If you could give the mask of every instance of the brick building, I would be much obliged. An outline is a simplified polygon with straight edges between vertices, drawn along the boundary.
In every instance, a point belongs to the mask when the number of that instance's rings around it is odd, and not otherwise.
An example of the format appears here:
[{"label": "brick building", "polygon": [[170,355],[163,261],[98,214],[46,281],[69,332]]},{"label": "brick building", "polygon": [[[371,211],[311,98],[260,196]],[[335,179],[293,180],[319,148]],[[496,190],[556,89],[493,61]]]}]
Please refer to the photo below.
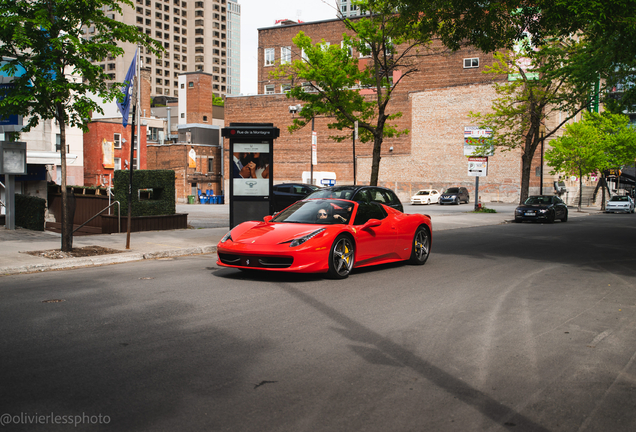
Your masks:
[{"label": "brick building", "polygon": [[[103,114],[95,113],[88,127],[89,131],[84,134],[84,184],[88,186],[108,186],[112,184],[109,179],[114,178],[114,171],[122,169],[126,170],[130,168],[130,151],[132,128],[132,106],[130,112],[131,116],[127,127],[123,128],[121,115],[117,109],[115,102],[102,105]],[[140,116],[139,129],[135,124],[135,134],[134,169],[146,169],[146,155],[147,135],[150,128],[163,130],[165,121],[151,116],[150,79],[150,68],[142,68],[139,82],[141,86],[141,102],[138,107]]]},{"label": "brick building", "polygon": [[[495,94],[493,83],[508,77],[488,75],[482,73],[493,61],[493,56],[474,49],[464,49],[454,53],[441,53],[422,57],[418,72],[405,78],[396,89],[390,104],[391,112],[402,112],[402,117],[396,121],[399,129],[407,128],[411,133],[398,138],[385,139],[382,146],[382,159],[380,164],[379,183],[395,190],[404,202],[421,187],[443,189],[450,186],[465,186],[474,194],[475,178],[468,175],[467,159],[464,153],[464,126],[477,126],[469,116],[470,112],[489,112]],[[286,97],[284,90],[289,83],[272,79],[269,74],[291,50],[291,61],[301,58],[291,39],[301,30],[316,43],[322,39],[331,44],[340,44],[345,28],[340,20],[331,20],[259,29],[258,78],[259,94],[254,96],[233,96],[226,99],[226,125],[235,122],[272,123],[282,131],[274,145],[273,166],[274,182],[300,181],[302,172],[310,170],[311,126],[291,134],[287,130],[293,118],[288,106],[300,103]],[[480,195],[484,201],[515,202],[519,197],[521,170],[520,152],[514,150],[506,152],[497,151],[489,160],[487,177],[480,178]],[[313,167],[314,171],[331,171],[337,174],[337,184],[351,184],[353,180],[353,152],[351,140],[338,143],[327,138],[334,132],[327,129],[328,118],[316,118],[318,164]],[[371,143],[364,144],[357,142],[355,151],[357,159],[356,180],[358,184],[368,183],[371,169]],[[538,188],[538,178],[532,177],[531,192]]]},{"label": "brick building", "polygon": [[220,131],[223,126],[224,108],[213,105],[215,76],[204,72],[185,73],[179,76],[179,89],[177,139],[172,142],[148,145],[148,169],[171,169],[175,171],[176,177],[175,189],[177,202],[185,203],[189,195],[198,195],[198,190],[205,192],[209,190],[216,195],[223,195],[222,168],[222,148],[220,142]]},{"label": "brick building", "polygon": [[[132,129],[131,125],[125,128],[121,125],[121,120],[109,119],[94,121],[89,124],[89,130],[84,136],[84,155],[85,159],[84,170],[84,184],[88,186],[111,186],[115,170],[128,170],[130,166],[130,150]],[[141,132],[140,136],[135,136],[135,146],[133,163],[134,169],[146,169],[146,125],[140,127]]]}]

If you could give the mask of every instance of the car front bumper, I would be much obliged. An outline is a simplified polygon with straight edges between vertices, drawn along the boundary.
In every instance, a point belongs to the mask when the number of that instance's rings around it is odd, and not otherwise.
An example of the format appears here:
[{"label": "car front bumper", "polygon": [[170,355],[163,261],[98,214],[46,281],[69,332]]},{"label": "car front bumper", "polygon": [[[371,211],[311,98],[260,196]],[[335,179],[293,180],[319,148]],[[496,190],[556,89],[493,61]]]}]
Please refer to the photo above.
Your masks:
[{"label": "car front bumper", "polygon": [[618,212],[625,213],[629,213],[631,212],[631,208],[629,207],[606,207],[606,209],[605,211],[609,213],[620,213]]}]

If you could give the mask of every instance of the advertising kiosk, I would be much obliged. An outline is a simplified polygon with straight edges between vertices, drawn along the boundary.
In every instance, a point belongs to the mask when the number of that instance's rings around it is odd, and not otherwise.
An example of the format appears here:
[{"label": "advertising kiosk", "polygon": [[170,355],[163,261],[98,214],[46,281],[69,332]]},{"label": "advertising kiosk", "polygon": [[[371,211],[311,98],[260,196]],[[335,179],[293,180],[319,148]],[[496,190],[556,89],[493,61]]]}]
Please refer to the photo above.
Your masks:
[{"label": "advertising kiosk", "polygon": [[228,172],[230,179],[229,201],[230,211],[230,229],[243,222],[251,220],[261,220],[266,216],[272,213],[271,204],[271,198],[274,174],[273,153],[273,140],[279,137],[280,130],[269,123],[231,123],[230,126],[222,129],[222,137],[229,139],[229,168]]}]

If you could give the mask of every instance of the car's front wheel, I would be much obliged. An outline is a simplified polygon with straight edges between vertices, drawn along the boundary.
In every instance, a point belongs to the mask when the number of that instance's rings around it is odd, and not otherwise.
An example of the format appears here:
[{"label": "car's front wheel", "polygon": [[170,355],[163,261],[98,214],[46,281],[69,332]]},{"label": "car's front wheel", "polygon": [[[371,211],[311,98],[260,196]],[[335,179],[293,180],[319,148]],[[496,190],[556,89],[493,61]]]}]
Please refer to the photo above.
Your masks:
[{"label": "car's front wheel", "polygon": [[568,218],[568,213],[567,209],[564,213],[564,215],[561,219],[562,222],[567,222]]},{"label": "car's front wheel", "polygon": [[423,265],[427,260],[429,256],[431,243],[430,239],[430,235],[428,230],[425,226],[420,226],[416,231],[414,236],[411,255],[409,261],[410,264],[419,265]]},{"label": "car's front wheel", "polygon": [[335,279],[343,279],[347,277],[351,271],[354,262],[355,250],[353,243],[350,237],[346,235],[339,235],[333,243],[329,256],[329,264],[328,277]]},{"label": "car's front wheel", "polygon": [[549,212],[547,218],[547,223],[551,224],[554,223],[555,219],[555,213],[553,212]]}]

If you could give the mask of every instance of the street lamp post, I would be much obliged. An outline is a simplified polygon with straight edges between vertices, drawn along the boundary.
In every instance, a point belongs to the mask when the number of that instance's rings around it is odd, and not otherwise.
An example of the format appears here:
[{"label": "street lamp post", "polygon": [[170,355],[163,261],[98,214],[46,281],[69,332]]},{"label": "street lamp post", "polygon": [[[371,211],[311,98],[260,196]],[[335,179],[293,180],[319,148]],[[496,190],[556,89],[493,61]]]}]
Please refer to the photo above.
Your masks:
[{"label": "street lamp post", "polygon": [[540,162],[540,195],[543,195],[544,170],[544,144],[545,126],[541,126],[540,132],[541,138]]}]

